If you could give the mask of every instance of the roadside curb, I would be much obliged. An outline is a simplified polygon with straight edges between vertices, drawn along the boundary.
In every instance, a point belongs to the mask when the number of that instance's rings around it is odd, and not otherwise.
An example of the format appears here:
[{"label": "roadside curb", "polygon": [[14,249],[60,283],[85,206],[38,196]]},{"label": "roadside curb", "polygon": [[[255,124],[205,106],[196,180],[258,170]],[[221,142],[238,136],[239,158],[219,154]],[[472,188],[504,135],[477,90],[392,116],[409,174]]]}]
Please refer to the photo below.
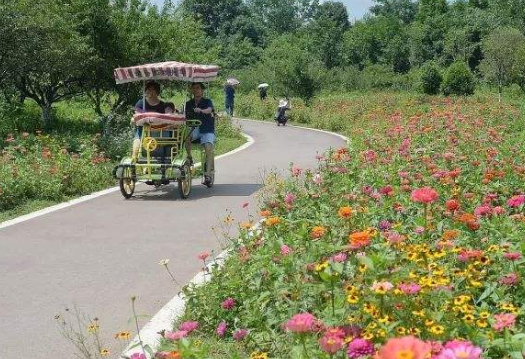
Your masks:
[{"label": "roadside curb", "polygon": [[[0,223],[0,230],[29,220],[55,212],[75,205],[89,201],[93,199],[113,193],[117,192],[121,189],[118,187],[113,187],[97,192],[55,205],[9,220]],[[235,149],[224,154],[218,156],[214,159],[218,160],[225,157],[230,156],[246,149],[255,143],[255,140],[250,136],[244,133],[241,134],[246,138],[247,142]],[[199,168],[202,164],[196,163],[193,167]]]},{"label": "roadside curb", "polygon": [[[148,346],[154,350],[158,345],[161,338],[159,333],[164,330],[172,330],[174,322],[184,313],[186,302],[183,294],[178,294],[163,307],[140,331],[143,346]],[[217,266],[221,268],[230,253],[228,248],[221,253],[189,282],[188,285],[201,285],[211,280],[211,276],[210,272],[213,267]],[[141,351],[138,335],[136,336],[121,355],[120,358],[127,359],[133,354]],[[291,125],[289,127],[304,129],[327,134],[341,138],[349,145],[350,139],[346,136],[328,131],[299,126]],[[250,229],[250,235],[257,234],[264,220],[262,219]],[[234,118],[243,121],[248,121],[271,124],[271,122],[258,120]],[[152,358],[146,352],[146,359]]]}]

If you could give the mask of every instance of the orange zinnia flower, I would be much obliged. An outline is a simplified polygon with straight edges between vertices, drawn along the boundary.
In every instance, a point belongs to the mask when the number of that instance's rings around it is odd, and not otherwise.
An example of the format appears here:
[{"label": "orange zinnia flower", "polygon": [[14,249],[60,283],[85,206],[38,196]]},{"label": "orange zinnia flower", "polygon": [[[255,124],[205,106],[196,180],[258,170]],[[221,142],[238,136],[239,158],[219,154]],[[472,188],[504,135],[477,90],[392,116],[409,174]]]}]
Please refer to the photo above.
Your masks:
[{"label": "orange zinnia flower", "polygon": [[350,245],[352,249],[358,249],[365,246],[369,245],[372,237],[371,233],[368,231],[363,231],[359,232],[356,232],[349,235],[349,239]]},{"label": "orange zinnia flower", "polygon": [[272,226],[277,224],[281,221],[279,217],[277,217],[273,216],[275,217],[270,217],[266,219],[265,224],[268,226]]},{"label": "orange zinnia flower", "polygon": [[462,223],[466,223],[476,221],[477,219],[477,218],[474,214],[468,213],[464,213],[457,217],[457,220]]},{"label": "orange zinnia flower", "polygon": [[261,216],[264,217],[269,217],[271,215],[271,211],[267,210],[262,210],[260,213]]},{"label": "orange zinnia flower", "polygon": [[351,207],[345,206],[346,207],[341,207],[338,212],[339,217],[346,219],[350,218],[352,215],[352,209]]},{"label": "orange zinnia flower", "polygon": [[319,239],[321,237],[325,234],[326,230],[325,228],[320,226],[315,226],[311,231],[311,237],[315,239]]},{"label": "orange zinnia flower", "polygon": [[445,241],[449,241],[457,238],[459,234],[459,231],[455,230],[446,230],[443,232],[442,239]]}]

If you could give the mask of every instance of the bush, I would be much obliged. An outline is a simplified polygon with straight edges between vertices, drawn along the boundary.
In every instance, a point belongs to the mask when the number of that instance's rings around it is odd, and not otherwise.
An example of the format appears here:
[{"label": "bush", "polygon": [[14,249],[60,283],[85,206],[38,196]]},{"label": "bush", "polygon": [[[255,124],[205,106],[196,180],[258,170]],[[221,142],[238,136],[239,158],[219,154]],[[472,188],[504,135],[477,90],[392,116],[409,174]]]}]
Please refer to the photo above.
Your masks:
[{"label": "bush", "polygon": [[468,96],[474,94],[475,84],[475,79],[467,64],[463,62],[455,62],[446,70],[443,81],[442,86],[442,91],[446,96],[451,95],[459,95]]},{"label": "bush", "polygon": [[418,87],[419,91],[425,94],[432,95],[436,95],[439,93],[441,85],[443,78],[437,66],[432,62],[428,62],[421,67]]}]

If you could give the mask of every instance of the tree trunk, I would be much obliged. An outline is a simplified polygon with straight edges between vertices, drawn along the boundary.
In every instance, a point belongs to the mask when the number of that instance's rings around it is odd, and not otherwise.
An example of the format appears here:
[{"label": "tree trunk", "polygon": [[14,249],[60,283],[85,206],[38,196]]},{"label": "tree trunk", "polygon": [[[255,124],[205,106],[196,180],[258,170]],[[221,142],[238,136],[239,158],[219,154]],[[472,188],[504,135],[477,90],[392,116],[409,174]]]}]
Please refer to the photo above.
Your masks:
[{"label": "tree trunk", "polygon": [[53,105],[47,101],[46,101],[41,105],[42,113],[42,120],[44,124],[44,128],[49,131],[52,127],[52,109],[51,105]]}]

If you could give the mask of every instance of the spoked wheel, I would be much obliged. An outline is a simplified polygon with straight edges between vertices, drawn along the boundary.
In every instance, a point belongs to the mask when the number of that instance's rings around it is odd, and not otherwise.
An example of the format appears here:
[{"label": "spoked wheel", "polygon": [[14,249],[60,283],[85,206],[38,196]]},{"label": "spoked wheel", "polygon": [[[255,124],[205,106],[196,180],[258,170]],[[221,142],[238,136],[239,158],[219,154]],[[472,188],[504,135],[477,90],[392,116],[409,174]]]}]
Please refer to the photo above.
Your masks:
[{"label": "spoked wheel", "polygon": [[120,184],[120,190],[125,199],[129,199],[133,196],[135,188],[135,181],[131,179],[127,178],[123,178],[119,180]]},{"label": "spoked wheel", "polygon": [[182,177],[178,179],[178,186],[180,195],[182,199],[187,199],[189,196],[191,192],[192,176],[191,169],[188,163],[186,163],[183,167],[183,176],[180,176]]}]

